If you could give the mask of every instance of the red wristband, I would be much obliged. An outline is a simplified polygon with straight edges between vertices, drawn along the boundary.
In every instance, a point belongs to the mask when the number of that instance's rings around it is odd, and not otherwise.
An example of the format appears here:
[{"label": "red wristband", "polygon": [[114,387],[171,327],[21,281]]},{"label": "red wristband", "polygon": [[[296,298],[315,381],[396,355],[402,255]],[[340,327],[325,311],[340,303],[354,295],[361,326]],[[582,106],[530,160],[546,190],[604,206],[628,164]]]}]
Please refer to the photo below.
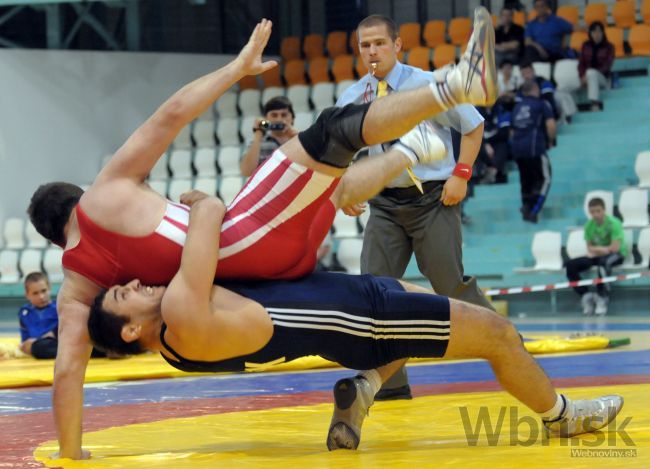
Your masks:
[{"label": "red wristband", "polygon": [[460,163],[457,163],[452,174],[465,180],[468,181],[471,179],[472,175],[472,167],[469,165],[462,163],[458,162]]}]

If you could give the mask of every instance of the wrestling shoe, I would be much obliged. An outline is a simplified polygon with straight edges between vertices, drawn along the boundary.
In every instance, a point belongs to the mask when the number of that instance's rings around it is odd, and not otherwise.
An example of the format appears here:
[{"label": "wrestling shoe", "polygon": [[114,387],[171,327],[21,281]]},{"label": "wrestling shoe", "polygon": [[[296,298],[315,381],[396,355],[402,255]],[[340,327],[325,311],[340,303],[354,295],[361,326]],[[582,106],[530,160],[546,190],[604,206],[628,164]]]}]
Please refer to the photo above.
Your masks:
[{"label": "wrestling shoe", "polygon": [[437,134],[435,129],[430,121],[422,121],[407,133],[398,139],[390,143],[391,147],[405,154],[412,161],[412,166],[423,163],[427,163],[444,159],[447,155],[447,150],[444,143]]},{"label": "wrestling shoe", "polygon": [[622,397],[617,395],[609,395],[589,400],[580,400],[572,401],[565,398],[567,407],[563,415],[554,421],[543,421],[544,425],[551,435],[565,437],[569,437],[597,430],[606,426],[620,411],[623,405],[624,401]]},{"label": "wrestling shoe", "polygon": [[444,80],[435,82],[430,85],[434,93],[444,105],[450,108],[462,103],[468,103],[479,106],[490,106],[494,104],[498,96],[497,73],[494,48],[495,40],[495,34],[490,13],[483,7],[477,7],[475,11],[473,31],[466,48],[457,65],[451,65],[442,70]]},{"label": "wrestling shoe", "polygon": [[352,378],[347,378],[337,381],[333,389],[335,406],[327,438],[327,446],[330,451],[338,449],[357,449],[360,442],[361,428],[370,407],[373,403],[373,394],[370,384],[364,377],[358,377]]}]

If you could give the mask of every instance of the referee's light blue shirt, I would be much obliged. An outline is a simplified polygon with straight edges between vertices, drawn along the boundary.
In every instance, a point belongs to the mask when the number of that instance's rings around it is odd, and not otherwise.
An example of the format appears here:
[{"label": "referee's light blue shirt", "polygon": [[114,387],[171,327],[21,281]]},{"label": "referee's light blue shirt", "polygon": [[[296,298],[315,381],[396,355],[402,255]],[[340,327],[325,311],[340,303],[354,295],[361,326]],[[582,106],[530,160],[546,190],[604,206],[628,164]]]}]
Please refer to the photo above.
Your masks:
[{"label": "referee's light blue shirt", "polygon": [[[418,165],[413,168],[415,173],[422,181],[445,180],[451,176],[456,163],[454,159],[450,126],[463,134],[469,133],[481,124],[484,119],[472,105],[464,104],[445,112],[437,115],[431,121],[447,148],[447,156],[443,160],[424,165]],[[401,91],[413,89],[425,86],[434,81],[436,72],[429,72],[398,62],[385,78],[390,91]],[[343,106],[350,103],[360,104],[374,100],[377,93],[377,85],[379,80],[368,73],[357,82],[344,91],[337,102],[336,106]],[[401,175],[389,183],[386,187],[408,187],[414,185],[405,170]],[[370,155],[382,152],[380,144],[370,148]],[[388,120],[386,125],[391,125]]]}]

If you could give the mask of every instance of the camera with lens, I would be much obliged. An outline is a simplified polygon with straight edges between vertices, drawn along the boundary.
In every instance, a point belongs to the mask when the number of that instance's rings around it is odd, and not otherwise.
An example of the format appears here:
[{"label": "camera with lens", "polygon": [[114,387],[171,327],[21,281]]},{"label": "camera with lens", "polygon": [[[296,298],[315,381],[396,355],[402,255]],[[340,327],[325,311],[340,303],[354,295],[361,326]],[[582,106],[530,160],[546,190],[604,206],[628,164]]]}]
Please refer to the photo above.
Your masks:
[{"label": "camera with lens", "polygon": [[266,120],[262,120],[259,127],[263,130],[266,131],[268,130],[273,131],[284,130],[285,126],[285,123],[281,122],[270,122]]}]

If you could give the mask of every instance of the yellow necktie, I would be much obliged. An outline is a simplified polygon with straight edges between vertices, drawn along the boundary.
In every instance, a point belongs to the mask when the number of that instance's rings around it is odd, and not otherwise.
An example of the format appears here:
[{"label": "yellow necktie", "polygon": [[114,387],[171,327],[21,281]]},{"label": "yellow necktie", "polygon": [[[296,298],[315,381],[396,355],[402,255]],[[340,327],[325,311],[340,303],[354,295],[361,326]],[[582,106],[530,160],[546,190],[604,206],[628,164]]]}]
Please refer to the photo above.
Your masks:
[{"label": "yellow necktie", "polygon": [[[377,97],[379,98],[388,95],[388,83],[384,80],[379,80],[377,86]],[[421,181],[414,173],[411,167],[407,167],[406,169],[411,179],[420,192],[423,193],[423,187]]]}]

